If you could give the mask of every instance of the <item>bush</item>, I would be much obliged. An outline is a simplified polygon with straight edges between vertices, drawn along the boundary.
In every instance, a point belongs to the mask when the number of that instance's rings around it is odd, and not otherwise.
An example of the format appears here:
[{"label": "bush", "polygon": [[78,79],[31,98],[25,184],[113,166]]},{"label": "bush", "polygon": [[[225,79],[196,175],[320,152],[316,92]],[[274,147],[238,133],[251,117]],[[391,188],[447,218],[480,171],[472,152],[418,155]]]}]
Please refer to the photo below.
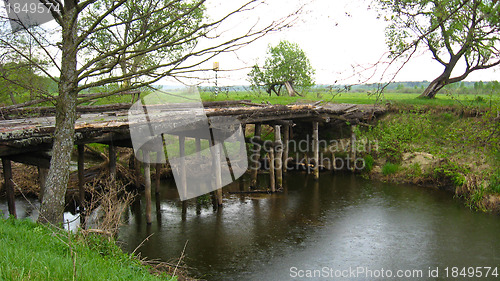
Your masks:
[{"label": "bush", "polygon": [[447,162],[438,167],[434,169],[434,176],[439,179],[442,179],[449,180],[453,185],[458,187],[463,185],[465,182],[465,177],[462,173],[466,173],[469,171],[467,169],[453,162]]},{"label": "bush", "polygon": [[382,174],[388,176],[386,175],[394,174],[399,170],[399,166],[398,164],[394,164],[390,162],[387,162],[382,168]]},{"label": "bush", "polygon": [[365,169],[368,173],[369,172],[373,169],[374,162],[374,158],[370,155],[366,155],[364,158],[365,165]]},{"label": "bush", "polygon": [[500,169],[498,169],[492,176],[490,179],[489,188],[492,192],[496,193],[500,193]]}]

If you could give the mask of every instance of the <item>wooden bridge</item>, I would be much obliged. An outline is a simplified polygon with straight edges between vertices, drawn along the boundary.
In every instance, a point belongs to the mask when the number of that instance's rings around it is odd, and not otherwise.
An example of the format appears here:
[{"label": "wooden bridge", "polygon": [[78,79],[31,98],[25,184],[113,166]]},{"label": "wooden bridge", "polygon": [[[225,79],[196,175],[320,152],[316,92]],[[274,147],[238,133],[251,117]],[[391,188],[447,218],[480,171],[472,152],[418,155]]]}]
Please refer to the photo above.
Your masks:
[{"label": "wooden bridge", "polygon": [[[319,124],[341,124],[351,126],[364,125],[385,112],[385,108],[377,105],[365,105],[320,103],[283,105],[258,104],[247,101],[225,101],[221,102],[203,102],[205,115],[210,119],[219,116],[230,116],[241,122],[244,128],[249,125],[253,126],[254,133],[252,138],[245,137],[247,142],[260,143],[261,139],[262,126],[273,126],[275,139],[271,146],[270,159],[270,190],[274,191],[280,188],[282,183],[282,173],[286,171],[288,156],[288,145],[291,128],[297,123],[311,123],[312,131],[314,171],[315,178],[319,177],[318,159],[319,151]],[[14,186],[12,180],[11,161],[37,166],[42,184],[48,171],[55,127],[54,109],[49,107],[43,108],[28,108],[0,109],[0,155],[2,161],[4,180],[10,214],[15,215]],[[91,143],[109,144],[110,177],[116,177],[116,147],[132,147],[128,116],[128,110],[132,104],[114,104],[116,105],[78,107],[77,111],[79,115],[75,127],[75,143],[78,147],[78,166],[80,202],[84,202],[84,145]],[[144,164],[147,221],[151,223],[151,194],[150,165]],[[169,108],[168,114],[163,116],[161,122],[171,122],[173,115],[190,108],[190,104],[179,104],[174,108]],[[256,165],[251,165],[252,184],[255,185],[258,171]],[[217,203],[222,205],[222,190],[216,192]],[[254,156],[258,159],[261,153],[257,151]],[[184,153],[184,147],[180,147],[180,154]],[[158,104],[158,109],[162,111],[162,106]],[[199,139],[196,143],[199,150]]]}]

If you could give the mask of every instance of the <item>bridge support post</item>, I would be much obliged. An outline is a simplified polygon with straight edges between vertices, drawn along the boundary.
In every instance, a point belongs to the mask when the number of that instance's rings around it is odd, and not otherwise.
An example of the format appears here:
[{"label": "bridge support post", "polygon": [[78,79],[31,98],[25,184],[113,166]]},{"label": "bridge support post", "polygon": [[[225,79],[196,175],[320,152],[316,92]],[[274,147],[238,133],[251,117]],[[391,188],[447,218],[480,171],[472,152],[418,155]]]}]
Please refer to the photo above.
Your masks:
[{"label": "bridge support post", "polygon": [[[257,179],[260,162],[261,145],[256,142],[253,146],[253,152],[250,161],[252,171],[251,172],[251,179],[250,186],[255,188],[257,185]],[[254,132],[254,137],[256,141],[260,141],[261,137],[261,124],[256,122]]]},{"label": "bridge support post", "polygon": [[155,193],[155,197],[157,200],[160,192],[160,186],[161,168],[162,167],[161,163],[156,163],[155,168],[155,187],[154,191]]},{"label": "bridge support post", "polygon": [[111,143],[108,147],[109,159],[109,177],[110,175],[111,188],[115,188],[116,178],[116,160],[117,156],[116,151],[116,146],[115,146],[112,144]]},{"label": "bridge support post", "polygon": [[[186,137],[181,135],[179,135],[179,151],[180,169],[181,185],[181,189],[184,194],[187,194],[186,166],[185,159],[185,143]],[[182,218],[184,221],[187,211],[187,201],[185,200],[183,201],[182,202]]]},{"label": "bridge support post", "polygon": [[80,224],[82,229],[85,229],[85,218],[84,214],[85,210],[85,192],[84,185],[85,187],[84,168],[84,160],[85,162],[84,150],[85,146],[82,144],[77,146],[78,156],[77,155],[78,177],[79,201],[80,215]]},{"label": "bridge support post", "polygon": [[283,184],[283,166],[282,162],[283,148],[283,144],[281,138],[281,126],[279,125],[275,125],[274,129],[275,135],[275,160],[276,182],[276,187],[278,190],[282,188]]},{"label": "bridge support post", "polygon": [[[217,142],[217,141],[214,140],[213,146],[211,148],[212,155],[213,161],[213,168],[215,176],[215,183],[218,187],[222,185],[222,179],[221,158],[221,154],[220,147]],[[223,202],[222,199],[222,188],[220,188],[215,191],[215,194],[217,206],[222,206]]]},{"label": "bridge support post", "polygon": [[315,180],[319,180],[319,163],[320,165],[319,156],[319,136],[318,121],[314,121],[312,124],[313,130],[313,142],[314,166],[313,175]]},{"label": "bridge support post", "polygon": [[290,127],[289,125],[285,125],[283,128],[283,152],[282,159],[283,173],[286,173],[287,171],[288,164],[289,144]]},{"label": "bridge support post", "polygon": [[38,172],[40,188],[39,197],[39,201],[41,204],[43,197],[43,195],[45,191],[45,183],[48,173],[48,169],[38,166],[37,168]]},{"label": "bridge support post", "polygon": [[269,149],[269,154],[268,152],[269,158],[269,179],[271,192],[273,192],[273,194],[276,190],[276,186],[275,188],[276,183],[275,178],[275,159],[274,155],[275,151],[273,145],[271,145]]},{"label": "bridge support post", "polygon": [[350,167],[351,167],[351,171],[353,171],[355,170],[356,158],[356,135],[355,133],[356,129],[356,125],[351,125],[351,155],[352,163]]},{"label": "bridge support post", "polygon": [[6,190],[6,192],[8,203],[9,214],[15,218],[17,218],[15,203],[14,189],[14,185],[12,179],[12,170],[11,161],[5,158],[2,158],[2,162],[4,178],[4,186]]},{"label": "bridge support post", "polygon": [[151,213],[152,208],[151,193],[151,183],[150,162],[150,152],[148,151],[143,151],[144,172],[145,182],[145,189],[146,211],[146,222],[149,226],[152,222],[152,218]]},{"label": "bridge support post", "polygon": [[140,152],[138,149],[137,153],[134,152],[134,164],[135,172],[134,170],[135,176],[135,184],[138,189],[141,185],[141,181],[140,177],[141,171],[141,161],[139,161],[140,157]]},{"label": "bridge support post", "polygon": [[200,158],[201,158],[201,140],[200,138],[196,138],[195,140],[196,148],[197,157]]}]

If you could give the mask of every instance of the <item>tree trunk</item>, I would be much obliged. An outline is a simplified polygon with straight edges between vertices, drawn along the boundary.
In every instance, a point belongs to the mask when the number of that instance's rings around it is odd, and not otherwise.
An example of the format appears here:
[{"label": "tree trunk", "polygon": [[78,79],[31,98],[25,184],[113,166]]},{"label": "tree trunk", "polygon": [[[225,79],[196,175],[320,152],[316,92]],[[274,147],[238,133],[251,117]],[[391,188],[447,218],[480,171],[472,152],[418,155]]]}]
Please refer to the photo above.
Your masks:
[{"label": "tree trunk", "polygon": [[448,77],[441,75],[430,83],[429,85],[419,97],[424,98],[434,98],[438,91],[442,89],[444,86],[448,84],[447,82],[449,77]]},{"label": "tree trunk", "polygon": [[61,72],[59,84],[59,95],[56,101],[56,129],[54,135],[53,154],[51,159],[49,171],[45,184],[46,188],[40,211],[39,222],[57,225],[63,221],[63,215],[65,198],[69,177],[70,160],[74,142],[74,127],[76,119],[77,85],[77,51],[76,40],[77,32],[76,25],[78,12],[74,1],[69,0],[65,1],[64,12],[62,22],[62,53]]},{"label": "tree trunk", "polygon": [[440,76],[433,80],[429,85],[419,97],[424,98],[434,98],[437,93],[445,86],[449,84],[457,82],[463,80],[468,75],[464,75],[450,79],[452,72],[459,60],[463,54],[459,54],[453,55],[450,59],[449,63],[447,63],[443,72]]},{"label": "tree trunk", "polygon": [[17,105],[17,102],[12,91],[9,91],[9,95],[12,103],[13,105]]},{"label": "tree trunk", "polygon": [[285,85],[288,92],[289,96],[296,96],[297,93],[293,86],[293,82],[289,81],[287,81],[283,84]]}]

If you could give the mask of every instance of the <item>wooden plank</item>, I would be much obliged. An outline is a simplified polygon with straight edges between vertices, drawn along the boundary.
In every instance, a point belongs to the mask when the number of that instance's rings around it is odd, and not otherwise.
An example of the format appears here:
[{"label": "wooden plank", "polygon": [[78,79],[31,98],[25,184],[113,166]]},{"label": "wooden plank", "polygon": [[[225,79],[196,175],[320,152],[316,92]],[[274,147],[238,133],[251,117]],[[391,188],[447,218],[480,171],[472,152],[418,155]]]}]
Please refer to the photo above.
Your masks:
[{"label": "wooden plank", "polygon": [[4,186],[6,190],[7,199],[8,203],[9,214],[15,218],[17,218],[15,203],[14,184],[12,178],[12,168],[10,159],[2,158],[2,162],[4,178]]},{"label": "wooden plank", "polygon": [[19,154],[7,156],[4,157],[12,161],[25,164],[28,165],[36,166],[41,168],[48,169],[50,166],[50,158],[52,157],[45,152],[32,152],[30,153]]}]

